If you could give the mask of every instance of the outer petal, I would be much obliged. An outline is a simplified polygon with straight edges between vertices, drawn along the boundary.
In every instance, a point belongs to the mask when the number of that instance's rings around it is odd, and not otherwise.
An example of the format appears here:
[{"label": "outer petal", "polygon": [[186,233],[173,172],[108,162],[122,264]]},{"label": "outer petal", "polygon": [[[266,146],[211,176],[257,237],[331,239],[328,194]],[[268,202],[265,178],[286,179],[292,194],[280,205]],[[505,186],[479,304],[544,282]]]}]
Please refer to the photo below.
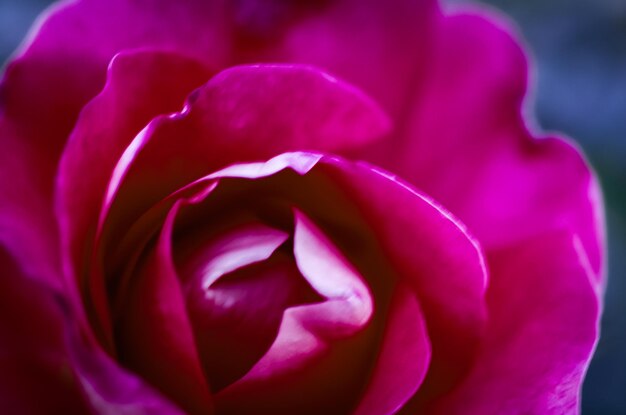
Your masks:
[{"label": "outer petal", "polygon": [[348,163],[338,159],[326,158],[320,169],[347,194],[348,199],[357,205],[361,213],[373,230],[384,254],[389,260],[401,279],[414,289],[423,310],[432,346],[433,356],[429,375],[418,393],[417,398],[427,400],[449,389],[468,368],[484,328],[485,316],[484,296],[487,285],[487,273],[480,248],[459,222],[443,209],[411,187],[395,178],[364,163]]},{"label": "outer petal", "polygon": [[[56,207],[62,242],[64,265],[69,284],[78,284],[85,295],[100,299],[105,289],[95,277],[86,280],[79,278],[86,269],[85,263],[92,251],[93,240],[103,199],[111,173],[123,151],[147,122],[157,115],[176,111],[182,107],[185,98],[193,88],[202,84],[209,77],[209,72],[197,62],[173,53],[153,51],[135,51],[117,55],[110,64],[107,81],[103,90],[84,108],[70,137],[60,163],[57,179]],[[106,314],[104,300],[96,300],[95,306],[100,315]]]},{"label": "outer petal", "polygon": [[22,140],[17,133],[19,127],[4,119],[5,114],[3,91],[0,89],[0,161],[0,242],[24,268],[25,276],[32,277],[49,286],[57,289],[61,287],[61,265],[59,259],[58,235],[52,210],[51,179],[54,174],[53,169],[49,168],[45,150],[38,149],[26,140]]},{"label": "outer petal", "polygon": [[599,305],[593,286],[593,274],[579,239],[571,234],[561,233],[527,240],[514,247],[495,252],[489,257],[493,277],[488,293],[490,319],[484,344],[471,373],[458,389],[443,399],[434,412],[444,414],[575,414],[579,412],[579,395],[583,377],[597,340],[598,330]]},{"label": "outer petal", "polygon": [[[598,281],[601,277],[603,231],[601,199],[598,184],[578,151],[565,141],[557,138],[534,139],[523,118],[523,107],[527,84],[527,62],[523,51],[507,30],[480,16],[469,14],[450,15],[441,20],[433,59],[424,88],[415,91],[417,99],[406,119],[406,132],[401,141],[396,143],[395,154],[390,160],[380,162],[428,193],[457,215],[476,236],[488,251],[549,230],[568,229],[580,235]],[[492,20],[507,28],[500,17],[494,16]]]},{"label": "outer petal", "polygon": [[422,85],[432,43],[434,24],[439,16],[438,3],[432,0],[394,0],[382,2],[378,0],[333,0],[313,2],[270,0],[245,0],[236,2],[234,10],[235,26],[238,30],[235,39],[237,58],[244,62],[248,61],[283,62],[311,64],[349,81],[373,96],[394,119],[400,118],[412,97],[411,92]]},{"label": "outer petal", "polygon": [[6,242],[11,252],[27,267],[26,272],[53,285],[59,285],[58,237],[53,214],[53,199],[54,179],[60,155],[80,110],[102,87],[108,63],[119,50],[143,47],[156,47],[194,53],[215,62],[223,58],[225,46],[222,41],[222,6],[220,2],[183,2],[76,1],[69,0],[58,4],[39,22],[22,49],[7,67],[0,85],[0,161],[3,170],[0,176],[0,193],[4,201],[0,206],[0,240]]},{"label": "outer petal", "polygon": [[0,368],[0,406],[5,413],[43,414],[53,413],[89,413],[81,388],[77,383],[69,363],[69,359],[64,340],[64,319],[57,299],[51,290],[26,278],[6,252],[0,247]]}]

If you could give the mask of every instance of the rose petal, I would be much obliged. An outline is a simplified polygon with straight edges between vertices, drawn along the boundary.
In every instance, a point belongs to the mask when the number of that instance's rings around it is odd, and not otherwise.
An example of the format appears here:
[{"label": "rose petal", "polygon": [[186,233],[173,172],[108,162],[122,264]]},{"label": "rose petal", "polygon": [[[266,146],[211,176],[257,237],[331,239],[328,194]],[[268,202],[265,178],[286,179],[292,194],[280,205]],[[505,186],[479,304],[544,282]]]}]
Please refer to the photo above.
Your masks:
[{"label": "rose petal", "polygon": [[287,240],[289,235],[282,231],[260,224],[245,224],[218,236],[213,235],[208,242],[202,243],[200,248],[194,251],[192,258],[185,259],[181,277],[185,282],[198,278],[198,282],[203,289],[207,289],[221,277],[236,270],[251,264],[266,260],[273,254],[275,250]]},{"label": "rose petal", "polygon": [[325,300],[318,303],[291,307],[285,311],[276,339],[268,351],[247,374],[216,396],[218,408],[227,413],[246,413],[271,410],[275,413],[318,413],[324,410],[336,410],[353,405],[354,394],[360,389],[362,380],[369,366],[364,359],[371,350],[368,331],[362,332],[372,316],[374,304],[368,288],[362,278],[314,224],[300,212],[295,211],[294,256],[300,271],[310,284]]},{"label": "rose petal", "polygon": [[[378,137],[388,126],[386,117],[373,103],[351,87],[309,67],[295,66],[249,66],[229,69],[218,75],[191,97],[187,108],[180,115],[158,118],[139,134],[124,154],[113,175],[105,204],[113,203],[114,195],[117,212],[110,214],[113,227],[125,229],[139,214],[168,194],[203,175],[235,163],[263,160],[286,151],[297,149],[333,150],[353,146]],[[265,90],[272,90],[269,96]]]},{"label": "rose petal", "polygon": [[[83,110],[71,135],[60,163],[57,181],[56,205],[64,251],[65,271],[73,285],[86,266],[85,261],[90,259],[94,235],[102,203],[111,172],[125,148],[148,121],[157,115],[182,109],[184,99],[192,88],[203,83],[208,78],[208,71],[196,62],[172,53],[152,51],[138,51],[117,55],[111,62],[105,87]],[[104,295],[104,287],[100,278],[89,278],[87,282],[78,279],[78,284],[94,301],[95,311],[109,332],[108,310]]]},{"label": "rose petal", "polygon": [[208,386],[201,367],[191,325],[187,315],[185,303],[171,255],[171,236],[175,216],[181,203],[186,203],[184,198],[173,207],[164,224],[155,249],[149,255],[138,274],[134,275],[127,297],[126,307],[118,324],[120,328],[118,340],[120,359],[135,372],[140,374],[151,383],[170,396],[184,408],[191,413],[203,414],[211,411],[212,405]]},{"label": "rose petal", "polygon": [[183,411],[156,391],[135,375],[123,369],[97,346],[92,344],[87,344],[81,337],[75,329],[70,335],[68,341],[72,366],[91,406],[96,413],[113,414],[148,415],[184,415]]},{"label": "rose petal", "polygon": [[424,317],[414,294],[409,287],[402,283],[397,286],[391,301],[381,348],[372,376],[363,398],[355,411],[355,415],[371,415],[394,414],[413,396],[422,383],[427,373],[431,356],[431,349]]},{"label": "rose petal", "polygon": [[377,0],[339,0],[316,2],[307,2],[271,0],[246,0],[234,2],[233,11],[236,35],[234,39],[240,62],[281,62],[311,64],[321,68],[354,84],[373,96],[394,119],[399,118],[411,98],[411,88],[418,88],[423,81],[431,46],[433,25],[439,14],[437,2],[430,0],[395,0],[382,3]]},{"label": "rose petal", "polygon": [[94,231],[104,194],[113,169],[124,151],[138,132],[155,116],[180,110],[188,93],[208,79],[210,73],[195,61],[170,52],[150,51],[136,51],[117,54],[110,64],[104,89],[82,110],[67,144],[60,163],[57,181],[57,210],[64,240],[71,249],[74,262],[80,259],[77,245],[84,245],[87,240],[88,228]]},{"label": "rose petal", "polygon": [[460,223],[442,208],[405,183],[365,163],[351,163],[336,158],[324,157],[318,165],[320,171],[336,184],[358,208],[380,243],[381,249],[402,280],[414,289],[423,310],[433,348],[433,356],[429,375],[419,392],[423,399],[442,393],[462,375],[470,363],[484,328],[485,316],[484,296],[487,284],[487,275],[480,247]]},{"label": "rose petal", "polygon": [[43,414],[50,413],[88,413],[88,408],[80,387],[77,383],[70,364],[64,340],[65,322],[56,296],[49,288],[26,278],[10,256],[0,246],[0,337],[0,406],[5,413]]},{"label": "rose petal", "polygon": [[483,17],[473,14],[463,13],[442,19],[438,33],[436,50],[425,86],[414,92],[419,98],[407,116],[406,136],[396,146],[391,158],[378,161],[432,196],[463,221],[486,249],[495,249],[549,230],[568,229],[580,235],[598,280],[601,276],[603,235],[602,204],[598,183],[578,151],[570,143],[558,138],[534,138],[524,118],[528,78],[527,59],[519,44],[510,33],[511,24],[496,16]]},{"label": "rose petal", "polygon": [[451,395],[444,398],[434,412],[444,414],[509,414],[530,413],[553,414],[575,413],[579,411],[580,387],[598,336],[599,303],[594,288],[594,275],[579,239],[571,234],[561,233],[533,238],[517,245],[491,254],[489,260],[492,270],[492,278],[488,294],[490,318],[484,344],[470,375]]},{"label": "rose petal", "polygon": [[[59,286],[58,237],[53,212],[53,200],[54,180],[58,162],[68,137],[81,108],[98,93],[104,83],[107,65],[114,55],[124,49],[147,48],[173,49],[183,54],[188,52],[202,59],[210,59],[219,67],[224,55],[223,7],[218,2],[132,3],[121,0],[109,1],[73,1],[59,2],[42,16],[13,60],[7,66],[0,88],[0,164],[3,168],[0,178],[0,193],[5,201],[0,207],[0,236],[17,258],[28,267],[27,273],[54,286]],[[190,30],[191,21],[202,30]]]},{"label": "rose petal", "polygon": [[[484,328],[485,310],[484,299],[487,277],[481,252],[476,242],[468,236],[463,227],[445,211],[404,183],[363,163],[355,163],[316,154],[299,152],[282,154],[267,162],[236,165],[222,170],[236,177],[257,178],[279,171],[285,165],[307,165],[306,169],[299,171],[304,176],[294,182],[273,182],[271,186],[273,198],[282,194],[295,205],[306,210],[308,215],[330,223],[339,218],[344,230],[354,227],[362,230],[371,228],[373,236],[379,243],[372,252],[359,256],[376,254],[381,250],[389,259],[390,265],[415,291],[424,310],[433,346],[433,371],[439,378],[427,379],[424,395],[431,397],[451,386],[467,369]],[[355,223],[354,215],[361,216],[367,221],[363,224]],[[220,172],[200,180],[223,178]],[[352,212],[346,203],[356,205],[358,211]],[[340,234],[334,231],[333,236],[341,240]],[[389,271],[384,271],[383,277],[389,278]],[[458,348],[457,344],[464,344],[464,348]]]},{"label": "rose petal", "polygon": [[0,206],[0,242],[23,267],[25,275],[47,285],[53,289],[60,290],[63,284],[59,251],[58,235],[52,210],[51,182],[50,178],[54,176],[53,169],[46,165],[45,151],[38,150],[26,140],[22,140],[17,132],[17,127],[7,120],[4,92],[0,88],[0,145],[3,150],[0,153],[0,192],[2,199]]},{"label": "rose petal", "polygon": [[310,306],[316,308],[315,319],[308,315],[303,315],[308,321],[303,323],[308,330],[314,330],[329,337],[350,335],[367,324],[374,310],[374,305],[370,291],[363,279],[318,227],[301,212],[296,209],[295,214],[294,245],[294,258],[301,273],[318,293],[328,300],[323,304]]},{"label": "rose petal", "polygon": [[[200,244],[187,260],[182,261],[181,276],[184,282],[188,309],[207,376],[214,391],[218,391],[244,375],[267,351],[276,337],[283,312],[287,307],[305,302],[300,299],[305,282],[290,258],[276,250],[287,240],[289,234],[261,224],[252,222],[238,225],[215,236],[215,229],[203,239],[210,237],[209,241]],[[183,234],[180,238],[189,239],[189,235]]]}]

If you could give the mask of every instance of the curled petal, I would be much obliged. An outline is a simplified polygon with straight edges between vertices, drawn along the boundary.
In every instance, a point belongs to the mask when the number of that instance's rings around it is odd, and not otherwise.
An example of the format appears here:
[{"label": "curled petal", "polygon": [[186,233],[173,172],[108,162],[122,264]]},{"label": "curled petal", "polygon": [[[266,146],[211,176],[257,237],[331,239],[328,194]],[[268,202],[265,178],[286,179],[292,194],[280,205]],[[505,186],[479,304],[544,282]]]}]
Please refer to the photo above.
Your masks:
[{"label": "curled petal", "polygon": [[380,247],[401,279],[414,289],[427,322],[433,353],[430,374],[418,394],[427,399],[444,392],[467,370],[484,329],[486,314],[484,298],[487,285],[487,273],[480,247],[460,223],[446,211],[405,183],[390,175],[364,163],[349,163],[337,158],[326,157],[319,165],[320,170],[342,189],[357,206],[380,243]]},{"label": "curled petal", "polygon": [[72,268],[81,269],[79,262],[93,235],[111,173],[123,152],[138,132],[154,117],[180,110],[189,91],[205,82],[209,75],[208,71],[197,62],[174,53],[168,52],[142,50],[122,53],[115,56],[109,66],[106,83],[102,91],[83,108],[61,158],[57,179],[56,208],[66,252]]},{"label": "curled petal", "polygon": [[96,228],[104,196],[111,173],[123,151],[147,122],[157,115],[176,111],[182,107],[185,98],[192,88],[203,83],[208,77],[208,71],[197,62],[174,53],[144,50],[117,54],[110,64],[106,83],[102,91],[81,112],[61,159],[56,184],[56,210],[62,241],[64,269],[69,284],[80,286],[84,293],[94,300],[95,313],[109,332],[108,309],[104,297],[104,287],[102,279],[95,276],[85,280],[83,273],[93,251]]},{"label": "curled petal", "polygon": [[155,249],[150,253],[144,264],[140,265],[140,271],[134,276],[126,297],[126,305],[121,314],[120,328],[118,344],[121,361],[140,374],[164,393],[168,394],[190,413],[205,414],[213,409],[209,390],[201,367],[176,270],[174,266],[171,250],[171,236],[175,215],[184,199],[174,205],[164,224]]},{"label": "curled petal", "polygon": [[[242,378],[218,395],[218,406],[229,412],[249,412],[253,409],[264,411],[271,407],[274,413],[319,413],[323,408],[335,410],[351,403],[353,393],[361,382],[359,374],[363,375],[368,366],[362,359],[370,350],[367,332],[361,333],[370,321],[374,306],[372,296],[361,277],[346,261],[332,244],[310,220],[300,212],[295,211],[294,256],[299,270],[313,288],[324,298],[318,303],[290,307],[284,313],[276,339],[267,352]],[[343,388],[338,390],[334,385],[342,384]]]},{"label": "curled petal", "polygon": [[[194,180],[231,164],[264,160],[286,151],[307,149],[325,151],[352,147],[379,137],[388,127],[386,116],[368,99],[351,87],[309,67],[287,65],[283,66],[249,66],[232,68],[219,74],[192,95],[185,110],[180,114],[155,119],[133,141],[122,156],[112,176],[104,209],[114,209],[113,203],[118,206],[111,219],[116,226],[126,227],[140,214],[163,197]],[[271,89],[272,95],[264,93],[266,89]]]}]

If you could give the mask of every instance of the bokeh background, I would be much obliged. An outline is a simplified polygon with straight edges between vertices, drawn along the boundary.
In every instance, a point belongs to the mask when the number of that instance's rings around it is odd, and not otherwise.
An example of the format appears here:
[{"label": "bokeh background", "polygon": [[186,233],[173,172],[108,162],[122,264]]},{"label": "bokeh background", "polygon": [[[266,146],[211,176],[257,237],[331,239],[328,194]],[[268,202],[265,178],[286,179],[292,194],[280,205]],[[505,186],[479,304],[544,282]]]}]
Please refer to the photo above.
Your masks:
[{"label": "bokeh background", "polygon": [[[609,281],[602,327],[602,336],[583,389],[583,414],[626,415],[626,0],[482,0],[485,4],[503,11],[513,18],[531,50],[535,66],[535,116],[543,129],[561,131],[574,138],[582,146],[601,179],[608,213],[609,255]],[[52,1],[48,0],[0,0],[0,62],[4,62],[23,38],[35,18]],[[468,0],[447,0],[452,8],[473,3]]]}]

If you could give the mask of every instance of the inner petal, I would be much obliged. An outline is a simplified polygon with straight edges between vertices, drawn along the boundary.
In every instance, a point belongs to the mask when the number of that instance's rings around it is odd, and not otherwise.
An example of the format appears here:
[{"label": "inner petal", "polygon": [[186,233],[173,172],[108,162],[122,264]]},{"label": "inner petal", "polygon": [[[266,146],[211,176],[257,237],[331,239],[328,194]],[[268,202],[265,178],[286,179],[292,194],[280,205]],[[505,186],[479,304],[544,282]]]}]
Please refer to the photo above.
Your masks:
[{"label": "inner petal", "polygon": [[284,312],[275,339],[269,349],[246,375],[216,395],[216,405],[225,413],[265,413],[270,410],[274,413],[321,413],[331,409],[342,413],[353,405],[352,397],[357,396],[362,389],[370,367],[371,355],[375,334],[374,325],[369,324],[373,314],[374,302],[368,287],[359,273],[343,256],[333,243],[302,213],[296,210],[294,214],[295,224],[293,248],[294,261],[297,269],[310,285],[324,299],[313,304],[298,304],[289,306]]},{"label": "inner petal", "polygon": [[225,233],[205,246],[182,267],[187,305],[203,366],[212,389],[217,392],[244,375],[268,350],[276,337],[285,309],[292,306],[321,300],[300,274],[290,254],[278,248],[287,240],[288,234],[260,224],[247,224]]}]

